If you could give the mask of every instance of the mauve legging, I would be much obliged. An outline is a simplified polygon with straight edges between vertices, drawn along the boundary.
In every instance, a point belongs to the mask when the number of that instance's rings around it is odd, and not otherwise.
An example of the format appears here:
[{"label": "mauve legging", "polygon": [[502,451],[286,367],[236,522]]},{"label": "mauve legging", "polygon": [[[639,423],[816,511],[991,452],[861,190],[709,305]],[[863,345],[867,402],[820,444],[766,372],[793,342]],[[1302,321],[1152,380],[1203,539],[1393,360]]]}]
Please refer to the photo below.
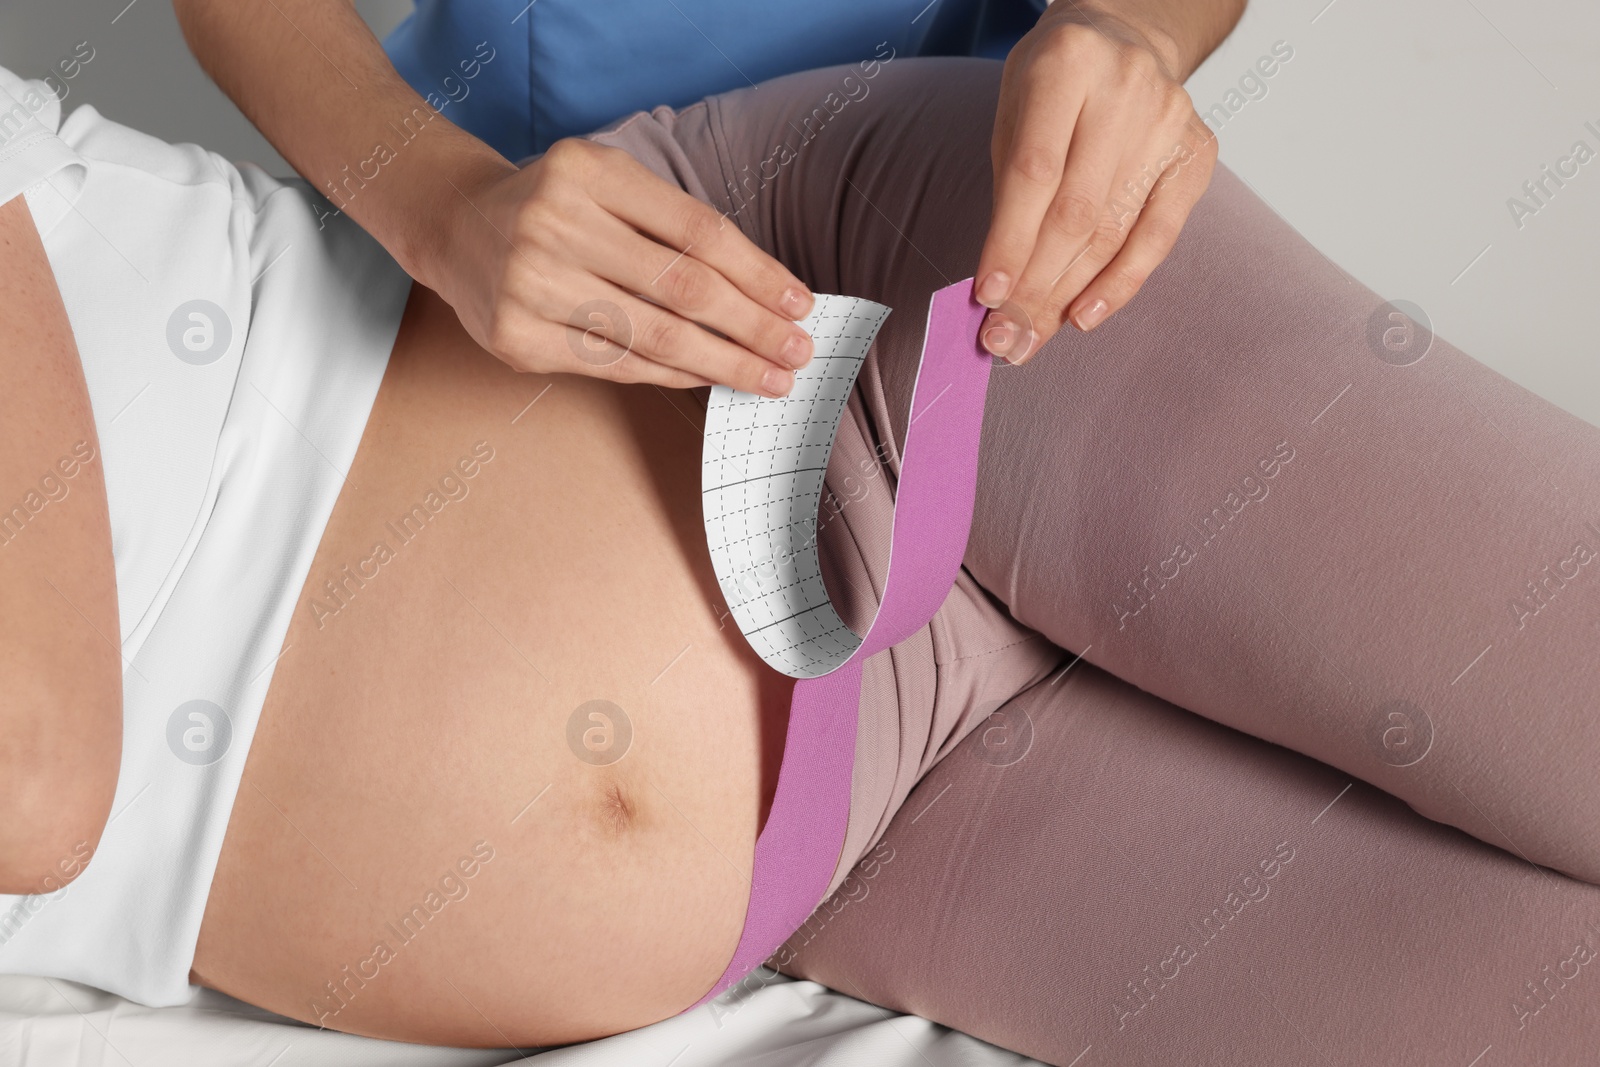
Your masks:
[{"label": "mauve legging", "polygon": [[[1127,309],[1089,336],[1067,329],[1024,367],[996,366],[989,389],[975,518],[963,573],[947,605],[921,635],[869,664],[849,833],[832,897],[773,960],[781,968],[893,1009],[914,1012],[1056,1065],[1309,1064],[1571,1065],[1600,1058],[1600,825],[1595,663],[1600,613],[1600,433],[1408,323],[1309,245],[1220,167],[1172,254]],[[893,479],[930,292],[974,273],[992,199],[989,141],[1001,66],[988,61],[896,58],[867,78],[857,67],[814,71],[629,120],[601,135],[720,208],[817,290],[869,297],[894,308],[867,363],[830,468],[823,541],[831,586],[859,620],[880,587]],[[874,479],[854,464],[877,453],[888,470]]]}]

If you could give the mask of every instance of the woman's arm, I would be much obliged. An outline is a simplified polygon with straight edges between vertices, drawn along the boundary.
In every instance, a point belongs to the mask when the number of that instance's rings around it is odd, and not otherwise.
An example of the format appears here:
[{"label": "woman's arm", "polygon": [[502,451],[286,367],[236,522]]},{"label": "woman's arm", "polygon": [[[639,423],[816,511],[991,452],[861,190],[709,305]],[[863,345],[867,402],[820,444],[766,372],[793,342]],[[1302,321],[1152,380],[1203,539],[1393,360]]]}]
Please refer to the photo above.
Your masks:
[{"label": "woman's arm", "polygon": [[[374,236],[413,278],[445,297],[475,341],[516,369],[570,372],[683,387],[717,381],[748,391],[782,396],[812,352],[809,337],[793,323],[812,307],[809,291],[793,274],[743,236],[739,227],[620,151],[579,139],[563,140],[522,171],[483,142],[445,120],[401,78],[348,0],[173,0],[190,48],[210,75],[295,168]],[[695,322],[712,327],[726,338],[693,327]]]},{"label": "woman's arm", "polygon": [[72,880],[91,856],[109,815],[120,764],[122,713],[120,634],[109,518],[97,438],[82,368],[64,306],[24,197],[17,196],[0,206],[0,365],[0,600],[0,892],[46,893]]}]

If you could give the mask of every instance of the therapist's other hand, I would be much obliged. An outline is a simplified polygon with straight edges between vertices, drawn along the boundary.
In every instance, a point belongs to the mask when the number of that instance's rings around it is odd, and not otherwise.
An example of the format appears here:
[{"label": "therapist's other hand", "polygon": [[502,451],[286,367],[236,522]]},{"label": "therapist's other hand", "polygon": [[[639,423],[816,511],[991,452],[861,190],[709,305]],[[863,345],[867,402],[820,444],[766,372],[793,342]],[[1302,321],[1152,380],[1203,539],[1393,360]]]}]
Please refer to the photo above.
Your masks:
[{"label": "therapist's other hand", "polygon": [[1208,185],[1217,156],[1215,138],[1196,113],[1182,83],[1187,66],[1175,39],[1086,4],[1057,0],[1012,51],[1005,64],[991,148],[995,177],[994,210],[976,276],[976,299],[995,310],[986,315],[980,338],[986,349],[1017,364],[1027,359],[1067,322],[1087,332],[1127,303],[1170,251],[1193,206]]},{"label": "therapist's other hand", "polygon": [[559,140],[540,158],[521,169],[500,167],[453,183],[461,195],[442,205],[441,234],[426,280],[451,304],[469,334],[488,351],[518,370],[580,373],[617,381],[688,387],[716,383],[767,396],[784,396],[793,385],[793,371],[811,359],[813,342],[796,321],[810,312],[814,297],[799,279],[743,235],[736,223],[653,173],[621,149],[578,138]]}]

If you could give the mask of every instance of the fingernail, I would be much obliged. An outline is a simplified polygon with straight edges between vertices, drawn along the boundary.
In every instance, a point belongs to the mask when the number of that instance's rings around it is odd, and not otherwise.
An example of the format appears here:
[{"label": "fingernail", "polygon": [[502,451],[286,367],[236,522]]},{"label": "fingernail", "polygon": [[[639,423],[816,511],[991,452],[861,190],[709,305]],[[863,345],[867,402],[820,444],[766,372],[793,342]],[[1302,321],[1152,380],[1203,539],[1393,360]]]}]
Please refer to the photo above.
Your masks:
[{"label": "fingernail", "polygon": [[811,358],[813,347],[811,338],[802,330],[797,329],[786,339],[780,352],[780,358],[790,366],[797,369],[805,366]]},{"label": "fingernail", "polygon": [[768,395],[775,398],[786,396],[793,383],[793,373],[773,367],[764,372],[762,380],[762,389]]},{"label": "fingernail", "polygon": [[1008,294],[1010,283],[1009,276],[1002,272],[992,271],[984,278],[976,291],[976,298],[979,303],[990,308],[998,307],[1005,299]]},{"label": "fingernail", "polygon": [[813,299],[810,294],[800,289],[790,287],[785,290],[780,300],[780,306],[784,312],[792,318],[803,318],[809,311]]},{"label": "fingernail", "polygon": [[1108,310],[1108,306],[1105,300],[1097,298],[1087,305],[1079,309],[1072,319],[1075,326],[1081,331],[1087,332],[1092,329],[1104,319]]},{"label": "fingernail", "polygon": [[1038,335],[1030,328],[1023,331],[1019,338],[1005,357],[1012,365],[1020,365],[1033,355],[1038,344]]},{"label": "fingernail", "polygon": [[996,312],[992,312],[986,317],[981,337],[983,345],[991,354],[1005,358],[1015,340],[1017,332],[1016,324],[1003,314]]}]

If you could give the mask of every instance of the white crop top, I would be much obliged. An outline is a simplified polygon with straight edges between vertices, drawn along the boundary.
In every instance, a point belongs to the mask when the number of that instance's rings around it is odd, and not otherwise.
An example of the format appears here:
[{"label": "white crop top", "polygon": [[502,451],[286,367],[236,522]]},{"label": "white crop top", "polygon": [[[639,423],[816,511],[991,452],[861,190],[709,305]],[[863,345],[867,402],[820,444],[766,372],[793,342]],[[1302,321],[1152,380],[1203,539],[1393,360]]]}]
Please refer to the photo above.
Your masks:
[{"label": "white crop top", "polygon": [[248,163],[238,167],[195,145],[171,145],[115,123],[83,105],[65,119],[50,89],[0,68],[0,202],[25,194],[62,295],[87,379],[109,502],[124,668],[123,756],[111,818],[86,871],[62,890],[34,896],[0,896],[0,970],[77,980],[153,1006],[183,1003],[203,910],[246,756],[296,599],[366,424],[411,282],[381,247],[347,219],[329,215],[303,181],[280,182]]}]

